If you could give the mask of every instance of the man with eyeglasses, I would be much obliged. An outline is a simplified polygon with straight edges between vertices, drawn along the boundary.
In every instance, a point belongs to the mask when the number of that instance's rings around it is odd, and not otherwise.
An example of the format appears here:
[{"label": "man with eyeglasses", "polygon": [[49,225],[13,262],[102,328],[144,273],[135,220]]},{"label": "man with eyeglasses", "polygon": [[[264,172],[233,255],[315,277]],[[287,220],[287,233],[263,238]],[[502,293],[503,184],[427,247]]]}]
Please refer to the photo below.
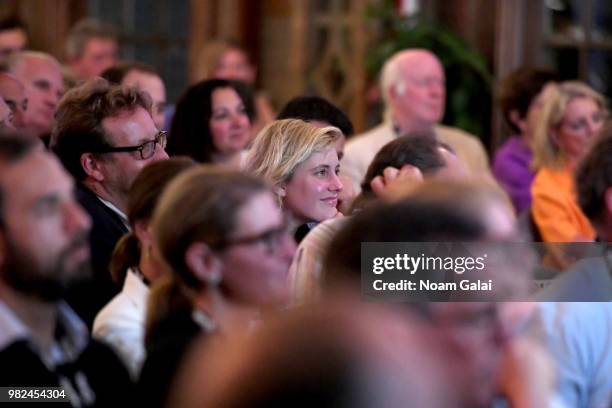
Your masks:
[{"label": "man with eyeglasses", "polygon": [[68,170],[77,179],[77,198],[93,219],[93,226],[90,238],[94,279],[82,288],[78,288],[69,299],[73,307],[90,327],[97,312],[119,291],[119,287],[112,282],[108,266],[115,243],[129,230],[126,214],[128,193],[132,183],[142,168],[155,161],[169,158],[165,151],[166,134],[155,127],[151,114],[151,102],[149,96],[134,89],[112,86],[105,80],[99,78],[87,82],[68,92],[62,100],[57,113],[57,123],[51,138],[51,147]]}]

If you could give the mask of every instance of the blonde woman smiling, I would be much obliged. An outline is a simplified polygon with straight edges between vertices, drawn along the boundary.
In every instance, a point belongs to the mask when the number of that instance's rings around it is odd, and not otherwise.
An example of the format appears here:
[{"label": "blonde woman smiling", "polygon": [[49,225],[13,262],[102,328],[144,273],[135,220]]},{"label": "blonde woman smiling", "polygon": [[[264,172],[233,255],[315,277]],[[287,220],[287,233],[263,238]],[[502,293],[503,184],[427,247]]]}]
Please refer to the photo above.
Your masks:
[{"label": "blonde woman smiling", "polygon": [[340,215],[337,209],[338,197],[342,189],[342,183],[338,177],[340,166],[335,146],[338,139],[343,137],[341,131],[334,127],[318,128],[301,120],[287,119],[273,122],[260,132],[255,139],[245,159],[244,172],[268,181],[272,185],[280,206],[288,211],[293,229],[297,231],[296,237],[298,241],[319,222]]}]

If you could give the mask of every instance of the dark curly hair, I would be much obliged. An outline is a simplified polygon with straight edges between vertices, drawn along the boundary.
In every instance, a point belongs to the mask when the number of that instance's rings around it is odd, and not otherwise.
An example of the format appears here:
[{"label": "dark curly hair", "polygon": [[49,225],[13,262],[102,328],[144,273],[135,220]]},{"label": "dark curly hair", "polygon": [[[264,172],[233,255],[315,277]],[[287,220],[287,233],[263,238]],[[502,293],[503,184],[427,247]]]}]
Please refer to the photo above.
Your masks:
[{"label": "dark curly hair", "polygon": [[168,144],[166,151],[170,156],[179,155],[188,156],[201,163],[211,163],[213,154],[217,150],[214,145],[209,125],[212,113],[212,95],[215,90],[221,88],[230,88],[236,91],[243,103],[247,114],[252,123],[255,113],[252,92],[247,85],[237,81],[218,79],[212,79],[200,82],[188,88],[177,103],[170,129]]},{"label": "dark curly hair", "polygon": [[277,116],[277,119],[300,119],[307,122],[313,120],[325,122],[339,129],[345,137],[351,136],[354,131],[352,123],[345,113],[339,108],[324,98],[316,96],[298,96],[288,102]]},{"label": "dark curly hair", "polygon": [[513,111],[517,111],[520,118],[525,118],[529,107],[532,101],[540,92],[548,82],[555,82],[560,80],[559,75],[551,70],[541,68],[523,67],[511,73],[502,80],[499,91],[499,96],[498,101],[502,112],[507,123],[514,132],[521,132],[511,119],[510,114]]}]

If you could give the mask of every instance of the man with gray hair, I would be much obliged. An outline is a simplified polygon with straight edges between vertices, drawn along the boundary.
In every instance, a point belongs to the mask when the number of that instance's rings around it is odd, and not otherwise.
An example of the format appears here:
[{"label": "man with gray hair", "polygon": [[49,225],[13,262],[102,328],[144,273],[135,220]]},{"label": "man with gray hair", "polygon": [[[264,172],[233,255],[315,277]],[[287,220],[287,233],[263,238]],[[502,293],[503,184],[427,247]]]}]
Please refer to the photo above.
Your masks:
[{"label": "man with gray hair", "polygon": [[54,118],[59,101],[64,92],[64,85],[59,62],[49,54],[31,51],[12,54],[7,61],[7,71],[15,77],[25,88],[25,96],[27,100],[27,109],[23,113],[24,117],[22,131],[27,135],[44,139],[48,137],[54,124]]},{"label": "man with gray hair", "polygon": [[117,35],[113,26],[98,21],[93,19],[85,19],[76,23],[69,33],[65,44],[66,62],[76,80],[85,80],[96,76],[100,76],[103,71],[117,63],[118,57],[118,50]]},{"label": "man with gray hair", "polygon": [[345,151],[345,156],[342,162],[342,171],[352,179],[357,191],[371,161],[380,148],[395,138],[416,131],[432,131],[440,141],[450,146],[465,165],[471,174],[491,177],[487,155],[483,146],[478,138],[459,129],[438,125],[444,113],[446,95],[444,70],[438,58],[426,49],[407,49],[394,54],[384,65],[381,75],[381,88],[385,104],[385,119],[383,123],[371,130],[356,137],[348,142]]}]

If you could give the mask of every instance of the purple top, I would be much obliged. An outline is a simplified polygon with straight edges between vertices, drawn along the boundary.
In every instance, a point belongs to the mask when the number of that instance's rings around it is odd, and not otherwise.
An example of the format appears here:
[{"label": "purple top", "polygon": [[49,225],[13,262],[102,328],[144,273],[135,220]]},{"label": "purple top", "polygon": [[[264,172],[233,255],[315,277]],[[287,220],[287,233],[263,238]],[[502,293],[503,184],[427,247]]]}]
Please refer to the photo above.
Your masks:
[{"label": "purple top", "polygon": [[532,153],[529,147],[517,136],[512,136],[496,151],[493,161],[493,174],[502,187],[509,195],[518,213],[528,210],[531,204],[531,187],[535,174],[530,168],[532,157]]}]

